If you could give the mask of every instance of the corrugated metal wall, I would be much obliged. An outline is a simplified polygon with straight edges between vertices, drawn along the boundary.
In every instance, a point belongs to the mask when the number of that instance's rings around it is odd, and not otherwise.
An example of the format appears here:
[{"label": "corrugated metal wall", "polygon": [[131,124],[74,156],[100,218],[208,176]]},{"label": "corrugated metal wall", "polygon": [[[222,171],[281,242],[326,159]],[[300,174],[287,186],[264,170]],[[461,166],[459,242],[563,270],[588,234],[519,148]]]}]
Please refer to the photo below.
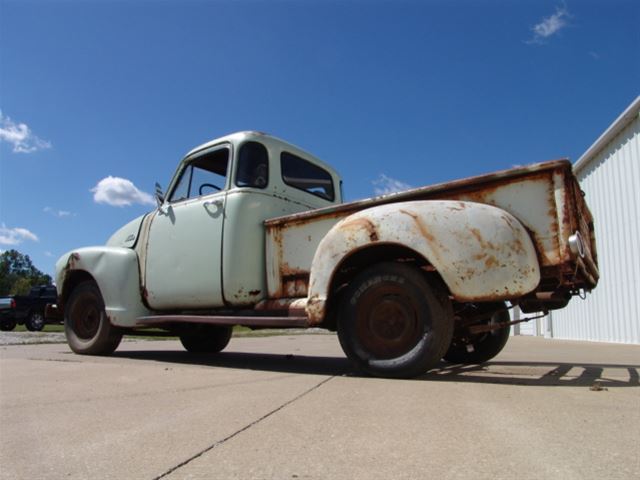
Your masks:
[{"label": "corrugated metal wall", "polygon": [[575,297],[565,309],[552,312],[550,319],[550,333],[554,338],[640,344],[640,209],[640,117],[636,116],[622,131],[577,174],[586,195],[586,200],[594,216],[601,280],[596,289],[584,300]]}]

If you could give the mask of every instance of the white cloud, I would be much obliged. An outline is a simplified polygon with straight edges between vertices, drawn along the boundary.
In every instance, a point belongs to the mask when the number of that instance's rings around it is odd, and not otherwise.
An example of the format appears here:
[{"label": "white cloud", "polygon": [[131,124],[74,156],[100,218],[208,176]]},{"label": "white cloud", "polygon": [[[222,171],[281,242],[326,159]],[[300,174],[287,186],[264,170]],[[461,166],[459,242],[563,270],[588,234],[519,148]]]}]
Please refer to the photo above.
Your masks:
[{"label": "white cloud", "polygon": [[384,174],[380,174],[378,178],[372,181],[374,188],[374,195],[381,195],[393,193],[405,190],[412,188],[411,185],[396,179],[390,177]]},{"label": "white cloud", "polygon": [[129,206],[133,204],[152,205],[156,204],[154,198],[149,194],[138,189],[130,180],[118,177],[109,176],[97,182],[99,183],[90,191],[94,193],[93,199],[97,203],[101,203],[117,207]]},{"label": "white cloud", "polygon": [[549,16],[544,18],[537,24],[532,27],[533,37],[526,43],[533,44],[541,44],[550,37],[556,34],[562,29],[568,25],[567,20],[571,17],[568,10],[565,5],[562,7],[556,7],[555,13]]},{"label": "white cloud", "polygon": [[11,118],[3,115],[0,110],[0,142],[6,142],[12,145],[13,153],[31,153],[39,150],[48,149],[52,146],[50,142],[41,139],[35,135],[26,124],[14,122]]},{"label": "white cloud", "polygon": [[73,215],[72,212],[63,210],[58,210],[48,206],[43,209],[44,212],[56,217],[61,218],[68,217]]},{"label": "white cloud", "polygon": [[18,227],[14,228],[7,228],[5,224],[0,225],[0,245],[14,246],[20,244],[24,241],[28,240],[32,241],[37,242],[39,241],[38,237],[33,233],[27,229]]}]

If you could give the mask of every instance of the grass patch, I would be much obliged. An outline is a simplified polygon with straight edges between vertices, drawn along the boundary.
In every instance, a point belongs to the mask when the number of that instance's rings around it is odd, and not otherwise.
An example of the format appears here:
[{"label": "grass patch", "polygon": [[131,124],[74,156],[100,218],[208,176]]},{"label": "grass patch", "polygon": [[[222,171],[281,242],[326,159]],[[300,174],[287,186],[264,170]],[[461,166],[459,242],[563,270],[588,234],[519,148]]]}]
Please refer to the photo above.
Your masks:
[{"label": "grass patch", "polygon": [[[56,332],[60,333],[64,332],[64,326],[60,324],[46,324],[41,332],[48,333],[52,333]],[[18,325],[11,331],[16,332],[30,332],[24,325]]]}]

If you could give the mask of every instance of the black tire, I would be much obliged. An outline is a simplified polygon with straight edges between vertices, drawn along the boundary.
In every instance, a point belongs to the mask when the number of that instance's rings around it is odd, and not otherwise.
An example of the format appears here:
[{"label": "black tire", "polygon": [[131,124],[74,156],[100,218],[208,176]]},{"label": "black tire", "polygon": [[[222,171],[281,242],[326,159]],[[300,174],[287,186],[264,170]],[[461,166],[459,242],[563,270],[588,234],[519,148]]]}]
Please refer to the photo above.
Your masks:
[{"label": "black tire", "polygon": [[[475,335],[454,337],[450,346],[443,358],[450,363],[467,364],[480,364],[486,362],[499,354],[505,346],[510,336],[510,325],[496,330]],[[504,304],[494,304],[479,305],[479,312],[486,311],[493,311],[495,312],[480,323],[482,324],[510,322],[510,316]],[[468,346],[472,346],[471,352]]]},{"label": "black tire", "polygon": [[5,319],[0,321],[0,331],[11,331],[16,327],[17,323],[15,319]]},{"label": "black tire", "polygon": [[223,350],[228,344],[232,335],[232,326],[226,326],[199,324],[191,325],[179,335],[181,343],[186,350],[191,353],[217,353]]},{"label": "black tire", "polygon": [[448,296],[436,286],[429,283],[422,271],[415,267],[397,263],[380,263],[369,268],[358,275],[349,285],[342,300],[338,322],[338,335],[343,351],[358,369],[373,376],[398,378],[410,378],[423,374],[439,362],[451,342],[453,331],[453,313]]},{"label": "black tire", "polygon": [[106,314],[103,299],[99,289],[94,281],[85,281],[77,286],[72,292],[64,310],[65,314],[64,322],[66,339],[71,349],[76,353],[90,355],[108,355],[114,352],[121,340],[122,334],[116,327],[112,326]]},{"label": "black tire", "polygon": [[33,332],[37,331],[41,331],[44,327],[45,321],[43,313],[38,311],[33,311],[29,313],[29,314],[25,322],[25,325],[28,330]]}]

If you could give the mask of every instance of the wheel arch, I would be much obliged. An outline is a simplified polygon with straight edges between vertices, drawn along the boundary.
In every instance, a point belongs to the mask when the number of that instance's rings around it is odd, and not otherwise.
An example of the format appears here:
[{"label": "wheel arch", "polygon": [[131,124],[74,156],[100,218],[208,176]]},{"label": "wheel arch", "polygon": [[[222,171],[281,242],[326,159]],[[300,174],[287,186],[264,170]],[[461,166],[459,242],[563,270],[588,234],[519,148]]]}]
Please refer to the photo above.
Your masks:
[{"label": "wheel arch", "polygon": [[535,290],[540,280],[540,269],[534,244],[524,226],[508,212],[492,206],[471,202],[435,200],[395,203],[363,210],[345,218],[332,227],[319,244],[312,261],[306,310],[311,324],[321,324],[334,305],[332,298],[340,285],[340,271],[366,257],[376,261],[387,260],[399,261],[405,255],[436,274],[456,301],[495,301],[516,298]]},{"label": "wheel arch", "polygon": [[137,255],[135,251],[126,247],[91,247],[77,250],[62,257],[57,263],[57,283],[62,286],[59,295],[63,308],[68,301],[73,290],[79,285],[86,281],[91,281],[95,282],[103,298],[106,311],[111,323],[116,326],[125,327],[133,326],[137,318],[148,314],[149,310],[144,306],[141,289]]},{"label": "wheel arch", "polygon": [[84,270],[69,270],[65,276],[61,291],[59,292],[58,301],[58,308],[61,308],[64,312],[64,308],[68,301],[71,294],[76,287],[82,283],[88,281],[95,281],[94,277],[91,274]]},{"label": "wheel arch", "polygon": [[365,245],[348,253],[334,269],[329,283],[327,300],[325,306],[326,313],[321,326],[332,330],[336,328],[337,314],[342,293],[350,282],[365,269],[374,263],[395,262],[413,265],[417,268],[422,269],[429,282],[437,284],[443,292],[449,290],[440,275],[426,258],[421,254],[405,245],[394,243],[381,242]]}]

